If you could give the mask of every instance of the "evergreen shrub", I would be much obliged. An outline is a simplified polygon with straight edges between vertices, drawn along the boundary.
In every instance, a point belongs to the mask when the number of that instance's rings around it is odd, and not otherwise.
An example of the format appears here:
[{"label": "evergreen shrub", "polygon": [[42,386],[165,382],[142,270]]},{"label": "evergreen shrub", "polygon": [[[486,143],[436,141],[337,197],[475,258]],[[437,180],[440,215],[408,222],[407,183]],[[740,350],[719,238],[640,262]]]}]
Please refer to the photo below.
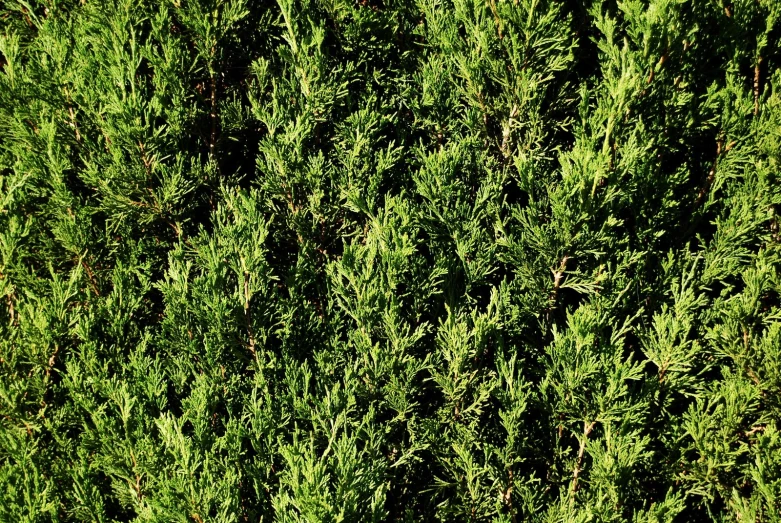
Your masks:
[{"label": "evergreen shrub", "polygon": [[781,522],[781,1],[760,0],[1,0],[0,5],[0,522],[380,522],[389,521],[602,522]]}]

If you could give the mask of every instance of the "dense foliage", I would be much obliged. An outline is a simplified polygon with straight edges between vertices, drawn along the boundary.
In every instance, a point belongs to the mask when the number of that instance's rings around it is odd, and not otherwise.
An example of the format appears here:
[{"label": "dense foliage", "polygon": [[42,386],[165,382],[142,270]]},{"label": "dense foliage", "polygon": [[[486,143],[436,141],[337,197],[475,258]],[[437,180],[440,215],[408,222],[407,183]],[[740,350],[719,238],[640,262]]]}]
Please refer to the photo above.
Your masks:
[{"label": "dense foliage", "polygon": [[244,522],[517,521],[781,521],[781,66],[781,2],[774,0],[280,0],[1,0],[0,5],[0,522],[74,521]]}]

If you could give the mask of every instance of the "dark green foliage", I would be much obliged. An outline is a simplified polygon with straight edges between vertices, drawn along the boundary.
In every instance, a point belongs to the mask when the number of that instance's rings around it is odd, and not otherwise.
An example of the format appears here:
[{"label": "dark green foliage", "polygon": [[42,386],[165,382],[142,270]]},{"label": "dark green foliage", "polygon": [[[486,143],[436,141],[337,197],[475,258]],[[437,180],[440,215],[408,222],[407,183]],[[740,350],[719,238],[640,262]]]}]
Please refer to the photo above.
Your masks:
[{"label": "dark green foliage", "polygon": [[781,4],[776,0],[645,0],[562,2],[558,0],[2,0],[0,12],[0,521],[319,522],[409,521],[586,522],[781,521],[781,231]]}]

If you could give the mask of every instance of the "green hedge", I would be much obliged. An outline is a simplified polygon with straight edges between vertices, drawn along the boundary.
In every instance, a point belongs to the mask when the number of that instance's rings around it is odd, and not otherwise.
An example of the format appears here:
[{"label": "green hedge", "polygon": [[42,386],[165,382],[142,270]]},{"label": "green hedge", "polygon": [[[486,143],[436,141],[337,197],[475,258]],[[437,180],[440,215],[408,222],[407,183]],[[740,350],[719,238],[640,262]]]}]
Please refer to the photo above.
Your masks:
[{"label": "green hedge", "polygon": [[0,5],[0,521],[311,522],[427,521],[566,522],[781,521],[781,41],[781,1],[772,0],[145,0],[1,0]]}]

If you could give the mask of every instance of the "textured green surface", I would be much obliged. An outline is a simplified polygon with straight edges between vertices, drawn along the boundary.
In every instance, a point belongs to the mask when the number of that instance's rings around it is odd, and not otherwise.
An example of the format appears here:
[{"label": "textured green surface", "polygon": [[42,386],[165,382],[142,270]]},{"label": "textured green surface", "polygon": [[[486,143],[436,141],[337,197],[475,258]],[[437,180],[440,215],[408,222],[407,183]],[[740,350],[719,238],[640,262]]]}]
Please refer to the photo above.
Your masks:
[{"label": "textured green surface", "polygon": [[415,521],[655,521],[781,521],[781,182],[781,3],[776,0],[642,0],[584,2],[549,0],[172,0],[1,0],[0,5],[0,521],[318,522]]}]

